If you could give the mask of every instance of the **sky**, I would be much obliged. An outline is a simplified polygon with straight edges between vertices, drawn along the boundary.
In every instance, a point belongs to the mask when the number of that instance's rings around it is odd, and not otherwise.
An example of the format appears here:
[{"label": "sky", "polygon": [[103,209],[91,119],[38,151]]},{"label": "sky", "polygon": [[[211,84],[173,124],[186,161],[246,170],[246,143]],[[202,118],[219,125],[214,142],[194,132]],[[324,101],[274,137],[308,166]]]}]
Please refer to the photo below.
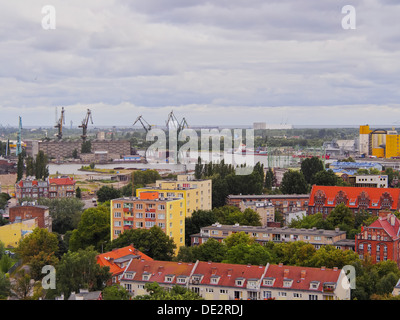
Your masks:
[{"label": "sky", "polygon": [[[22,117],[23,126],[54,126],[63,106],[67,124],[77,127],[85,117],[87,108],[91,110],[94,126],[131,126],[140,114],[149,124],[164,125],[171,110],[179,120],[185,118],[189,125],[251,125],[255,122],[300,125],[400,125],[400,2],[396,0],[210,0],[87,0],[83,1],[31,0],[0,0],[0,126],[18,126],[18,116]],[[351,16],[355,29],[343,28],[342,21],[349,22],[349,12],[342,12],[342,7],[351,4],[356,14]],[[51,5],[54,11],[48,11],[45,5]]]}]

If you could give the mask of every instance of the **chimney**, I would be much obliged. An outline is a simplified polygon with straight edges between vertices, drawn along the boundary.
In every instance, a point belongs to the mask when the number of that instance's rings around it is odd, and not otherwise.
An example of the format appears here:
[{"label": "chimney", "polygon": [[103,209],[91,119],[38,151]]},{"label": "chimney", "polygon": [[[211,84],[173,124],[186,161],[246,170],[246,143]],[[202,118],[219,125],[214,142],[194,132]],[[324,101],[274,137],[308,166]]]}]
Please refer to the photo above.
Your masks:
[{"label": "chimney", "polygon": [[325,266],[321,266],[321,270],[324,271],[325,270]]},{"label": "chimney", "polygon": [[114,264],[114,258],[110,258],[109,261],[111,264]]},{"label": "chimney", "polygon": [[395,220],[396,218],[394,214],[390,214],[390,223],[393,227],[395,224]]},{"label": "chimney", "polygon": [[228,269],[227,272],[227,276],[231,276],[232,274],[232,269]]},{"label": "chimney", "polygon": [[164,269],[164,267],[163,266],[159,266],[158,268],[158,272],[161,273]]},{"label": "chimney", "polygon": [[282,267],[283,265],[283,263],[279,263],[279,267]]},{"label": "chimney", "polygon": [[306,270],[302,270],[301,273],[301,279],[305,279],[306,275]]},{"label": "chimney", "polygon": [[390,214],[390,211],[382,210],[383,211],[379,211],[379,219],[382,220],[386,220],[388,215]]},{"label": "chimney", "polygon": [[149,269],[149,265],[145,265],[143,269],[144,272],[147,272]]},{"label": "chimney", "polygon": [[289,269],[284,269],[284,278],[288,278],[289,274]]},{"label": "chimney", "polygon": [[334,267],[333,270],[334,271],[338,271],[338,267]]},{"label": "chimney", "polygon": [[212,267],[211,270],[212,275],[215,275],[217,271],[217,268],[216,267]]}]

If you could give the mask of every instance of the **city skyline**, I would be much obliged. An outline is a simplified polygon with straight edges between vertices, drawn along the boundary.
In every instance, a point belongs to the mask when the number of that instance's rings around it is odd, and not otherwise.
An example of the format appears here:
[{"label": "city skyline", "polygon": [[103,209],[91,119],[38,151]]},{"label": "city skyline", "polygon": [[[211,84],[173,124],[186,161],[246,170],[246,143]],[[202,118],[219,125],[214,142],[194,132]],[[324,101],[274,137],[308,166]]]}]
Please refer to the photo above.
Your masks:
[{"label": "city skyline", "polygon": [[[172,109],[179,119],[185,117],[189,125],[241,125],[250,126],[255,122],[301,126],[357,126],[361,124],[396,126],[400,123],[399,74],[400,43],[398,38],[400,5],[391,0],[328,1],[321,3],[314,1],[240,1],[188,1],[176,0],[165,2],[159,0],[122,2],[107,0],[64,3],[58,0],[50,3],[35,0],[20,2],[2,2],[0,42],[2,47],[0,57],[2,61],[0,103],[0,125],[18,126],[18,116],[22,117],[24,126],[54,126],[57,117],[55,110],[64,107],[67,128],[71,120],[76,128],[84,117],[88,107],[92,110],[94,126],[131,126],[140,114],[151,124],[163,125]],[[342,27],[342,7],[352,5],[356,11],[356,28],[347,30]],[[43,10],[46,4],[55,9],[55,28],[47,30],[43,26],[49,13]]]}]

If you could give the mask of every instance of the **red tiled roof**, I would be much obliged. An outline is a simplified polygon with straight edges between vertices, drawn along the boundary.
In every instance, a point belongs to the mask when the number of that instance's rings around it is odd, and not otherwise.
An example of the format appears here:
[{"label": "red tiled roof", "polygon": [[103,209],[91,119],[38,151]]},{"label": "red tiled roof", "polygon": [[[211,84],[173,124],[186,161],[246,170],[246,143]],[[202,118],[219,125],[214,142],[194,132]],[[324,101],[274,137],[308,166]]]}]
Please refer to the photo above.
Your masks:
[{"label": "red tiled roof", "polygon": [[[389,236],[393,239],[397,239],[399,236],[400,221],[395,215],[391,214],[391,215],[386,217],[380,218],[367,227],[368,228],[381,228],[385,230]],[[394,225],[391,224],[390,220],[393,216]]]},{"label": "red tiled roof", "polygon": [[[350,201],[357,200],[358,196],[363,192],[367,193],[369,197],[370,201],[370,208],[375,208],[380,209],[380,204],[376,207],[371,206],[372,202],[378,201],[385,192],[389,193],[393,199],[391,210],[395,210],[399,208],[400,188],[384,188],[362,187],[353,187],[331,186],[320,186],[314,185],[312,188],[309,199],[309,206],[315,206],[314,197],[316,192],[320,190],[324,192],[327,200],[334,199],[339,192],[339,191],[343,191],[346,195],[348,200],[346,204],[349,208],[356,208],[359,206],[358,201],[350,204]],[[324,206],[329,206],[336,207],[336,200],[331,204],[325,203]]]},{"label": "red tiled roof", "polygon": [[133,247],[130,245],[125,247],[116,249],[112,251],[97,255],[97,263],[102,266],[106,266],[110,267],[110,272],[114,275],[122,273],[126,267],[126,263],[122,268],[120,264],[114,262],[115,260],[126,257],[128,258],[131,256],[137,256],[136,260],[137,259],[142,259],[146,261],[154,260],[152,258],[146,255]]},{"label": "red tiled roof", "polygon": [[[264,278],[275,278],[273,285],[270,287],[277,288],[282,288],[284,287],[283,283],[285,278],[288,279],[293,280],[291,284],[290,289],[297,290],[310,290],[310,286],[311,282],[319,282],[319,284],[315,291],[323,291],[323,283],[337,283],[339,278],[341,269],[337,269],[317,268],[294,266],[276,265],[269,265],[269,266],[265,275]],[[269,287],[265,285],[261,285],[264,287]]]},{"label": "red tiled roof", "polygon": [[189,276],[195,264],[193,263],[185,263],[168,261],[142,260],[132,260],[128,267],[127,266],[126,272],[132,271],[136,273],[132,280],[137,281],[142,281],[142,274],[150,274],[151,276],[149,282],[166,283],[165,278],[166,275],[175,275],[172,282],[167,283],[176,284],[177,282],[177,276]]},{"label": "red tiled roof", "polygon": [[54,184],[52,183],[59,185],[73,185],[77,182],[71,177],[67,177],[69,178],[49,178],[49,184]]}]

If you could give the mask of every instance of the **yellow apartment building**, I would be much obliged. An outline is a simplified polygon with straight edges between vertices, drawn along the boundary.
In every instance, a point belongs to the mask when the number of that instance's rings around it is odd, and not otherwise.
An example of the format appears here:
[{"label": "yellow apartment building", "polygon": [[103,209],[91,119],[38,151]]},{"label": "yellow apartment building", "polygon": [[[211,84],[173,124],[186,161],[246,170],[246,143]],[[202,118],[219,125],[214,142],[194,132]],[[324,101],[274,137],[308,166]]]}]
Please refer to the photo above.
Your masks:
[{"label": "yellow apartment building", "polygon": [[6,247],[13,248],[17,247],[20,240],[27,234],[31,233],[38,226],[38,222],[36,217],[32,219],[23,220],[18,222],[10,223],[0,227],[0,240]]},{"label": "yellow apartment building", "polygon": [[111,200],[111,240],[115,239],[126,230],[143,228],[148,229],[154,226],[158,226],[173,240],[177,247],[176,254],[180,247],[185,245],[185,202],[183,198],[170,198],[172,199],[161,198],[159,193],[154,191],[143,192],[138,193],[138,197],[126,197]]},{"label": "yellow apartment building", "polygon": [[183,198],[185,201],[185,216],[190,218],[194,210],[212,210],[212,180],[191,180],[189,175],[178,175],[177,180],[157,180],[154,187],[137,188],[136,195],[138,196],[145,191],[151,191],[158,192],[161,198]]}]

